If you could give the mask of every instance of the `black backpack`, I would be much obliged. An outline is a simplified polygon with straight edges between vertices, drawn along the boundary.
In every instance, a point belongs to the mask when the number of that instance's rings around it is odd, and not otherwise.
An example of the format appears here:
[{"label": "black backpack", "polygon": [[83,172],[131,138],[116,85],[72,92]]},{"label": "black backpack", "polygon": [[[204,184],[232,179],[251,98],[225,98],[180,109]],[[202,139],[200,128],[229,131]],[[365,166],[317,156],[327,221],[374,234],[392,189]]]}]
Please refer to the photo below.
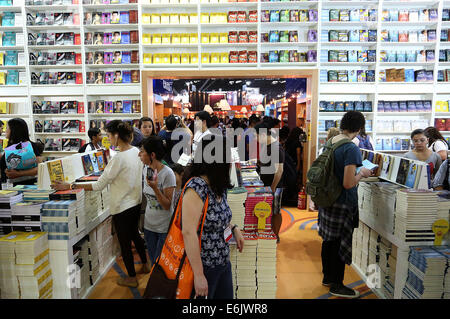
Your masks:
[{"label": "black backpack", "polygon": [[92,142],[90,142],[85,144],[79,149],[78,153],[83,153],[85,152],[88,145],[91,145],[92,148],[93,146]]}]

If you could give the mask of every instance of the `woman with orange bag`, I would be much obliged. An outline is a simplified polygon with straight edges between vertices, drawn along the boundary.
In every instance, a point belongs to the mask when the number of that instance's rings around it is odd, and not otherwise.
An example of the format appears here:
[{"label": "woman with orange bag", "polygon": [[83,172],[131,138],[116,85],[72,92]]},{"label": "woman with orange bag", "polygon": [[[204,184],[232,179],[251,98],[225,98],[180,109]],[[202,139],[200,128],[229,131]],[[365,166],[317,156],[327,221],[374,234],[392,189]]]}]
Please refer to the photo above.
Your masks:
[{"label": "woman with orange bag", "polygon": [[[229,246],[224,237],[225,229],[229,226],[237,242],[238,251],[242,252],[244,241],[242,234],[237,225],[231,225],[231,210],[227,202],[227,189],[230,188],[231,150],[226,147],[226,139],[220,136],[209,136],[202,139],[198,146],[193,163],[188,167],[185,177],[186,189],[182,199],[182,232],[185,246],[185,250],[194,274],[194,282],[195,296],[206,297],[210,299],[233,299],[232,275],[229,257]],[[197,232],[204,204],[208,196],[208,204],[200,244]],[[211,144],[213,142],[215,154],[211,153]],[[219,151],[220,147],[223,152]]]}]

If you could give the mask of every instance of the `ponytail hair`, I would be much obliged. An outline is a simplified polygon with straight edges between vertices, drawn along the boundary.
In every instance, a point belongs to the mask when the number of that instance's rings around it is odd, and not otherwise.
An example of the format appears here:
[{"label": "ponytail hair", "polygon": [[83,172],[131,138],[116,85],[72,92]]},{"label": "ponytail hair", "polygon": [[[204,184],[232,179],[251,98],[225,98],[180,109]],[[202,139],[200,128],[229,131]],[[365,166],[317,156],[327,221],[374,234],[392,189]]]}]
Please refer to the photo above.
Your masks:
[{"label": "ponytail hair", "polygon": [[119,138],[123,141],[127,143],[131,142],[133,138],[133,129],[129,123],[119,120],[113,120],[107,124],[105,128],[108,133],[113,134],[118,134]]}]

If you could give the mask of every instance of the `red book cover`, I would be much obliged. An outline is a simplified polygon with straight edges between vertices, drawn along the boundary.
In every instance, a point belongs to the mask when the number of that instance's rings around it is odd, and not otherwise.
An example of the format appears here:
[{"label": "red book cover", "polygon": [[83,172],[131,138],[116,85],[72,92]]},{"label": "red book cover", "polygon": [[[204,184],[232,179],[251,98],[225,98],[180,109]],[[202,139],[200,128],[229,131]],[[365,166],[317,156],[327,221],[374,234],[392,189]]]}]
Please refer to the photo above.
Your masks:
[{"label": "red book cover", "polygon": [[78,114],[83,114],[84,112],[84,102],[78,102],[78,108],[77,110]]},{"label": "red book cover", "polygon": [[129,0],[129,3],[136,3],[139,1],[137,0]]},{"label": "red book cover", "polygon": [[78,13],[74,13],[73,16],[73,24],[76,25],[80,25],[80,20],[79,15]]},{"label": "red book cover", "polygon": [[81,53],[76,53],[75,58],[75,64],[82,64],[82,62]]},{"label": "red book cover", "polygon": [[[84,146],[86,143],[87,142],[83,139],[81,139],[80,143],[80,147]],[[83,122],[82,122],[83,124],[85,123]]]},{"label": "red book cover", "polygon": [[81,39],[80,34],[75,34],[74,41],[74,45],[81,45]]},{"label": "red book cover", "polygon": [[447,118],[446,121],[446,127],[445,131],[450,131],[450,118]]},{"label": "red book cover", "polygon": [[83,84],[83,80],[82,73],[76,73],[76,84]]},{"label": "red book cover", "polygon": [[399,14],[399,18],[398,20],[402,22],[408,22],[409,20],[409,11],[407,10],[400,10]]},{"label": "red book cover", "polygon": [[131,44],[134,44],[139,43],[139,38],[138,31],[136,30],[132,30],[134,31],[130,31],[130,40]]},{"label": "red book cover", "polygon": [[129,23],[132,24],[137,24],[138,22],[138,11],[136,10],[130,10],[129,13]]},{"label": "red book cover", "polygon": [[447,126],[449,125],[447,124],[446,123],[446,119],[435,119],[435,126],[437,130],[441,131],[445,131]]},{"label": "red book cover", "polygon": [[137,63],[139,63],[139,51],[135,50],[131,51],[131,62],[132,64]]},{"label": "red book cover", "polygon": [[84,133],[86,132],[85,127],[85,123],[84,121],[80,121],[79,129],[80,133]]}]

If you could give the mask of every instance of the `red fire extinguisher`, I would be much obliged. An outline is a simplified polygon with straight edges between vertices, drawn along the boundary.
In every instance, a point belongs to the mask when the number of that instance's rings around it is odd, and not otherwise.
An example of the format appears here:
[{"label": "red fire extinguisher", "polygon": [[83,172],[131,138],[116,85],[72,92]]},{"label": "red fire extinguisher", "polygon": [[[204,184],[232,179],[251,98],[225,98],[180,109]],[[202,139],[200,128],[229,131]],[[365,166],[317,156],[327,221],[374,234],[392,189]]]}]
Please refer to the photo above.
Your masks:
[{"label": "red fire extinguisher", "polygon": [[307,198],[306,194],[305,189],[303,186],[302,188],[298,195],[298,209],[305,210],[306,208],[306,202]]}]

